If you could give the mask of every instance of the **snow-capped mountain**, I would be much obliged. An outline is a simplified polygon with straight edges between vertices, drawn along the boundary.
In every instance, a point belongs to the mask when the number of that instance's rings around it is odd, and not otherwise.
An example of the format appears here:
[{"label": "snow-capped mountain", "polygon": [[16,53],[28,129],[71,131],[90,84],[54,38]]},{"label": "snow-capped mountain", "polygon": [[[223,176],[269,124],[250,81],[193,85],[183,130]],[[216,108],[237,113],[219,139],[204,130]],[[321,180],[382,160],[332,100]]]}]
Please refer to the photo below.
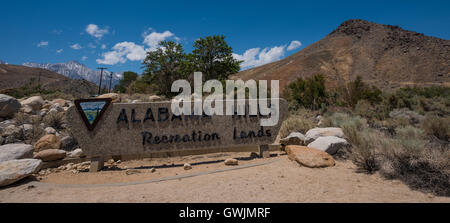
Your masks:
[{"label": "snow-capped mountain", "polygon": [[[63,75],[73,79],[84,79],[94,83],[98,85],[99,83],[101,71],[99,70],[94,70],[76,61],[70,61],[65,63],[58,63],[52,64],[50,63],[42,64],[27,62],[23,64],[25,66],[46,69]],[[109,85],[111,72],[104,70],[103,74],[102,83],[102,87],[108,87]],[[112,86],[116,85],[122,77],[123,73],[115,73],[114,71],[112,79]]]},{"label": "snow-capped mountain", "polygon": [[0,64],[9,64],[7,62],[0,60]]}]

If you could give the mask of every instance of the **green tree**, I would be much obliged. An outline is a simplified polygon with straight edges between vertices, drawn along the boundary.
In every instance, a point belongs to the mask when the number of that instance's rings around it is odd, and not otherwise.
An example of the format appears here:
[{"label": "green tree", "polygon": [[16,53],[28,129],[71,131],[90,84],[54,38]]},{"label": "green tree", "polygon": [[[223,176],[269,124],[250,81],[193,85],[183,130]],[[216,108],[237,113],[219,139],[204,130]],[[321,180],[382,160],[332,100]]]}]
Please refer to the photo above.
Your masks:
[{"label": "green tree", "polygon": [[359,100],[366,100],[373,104],[375,104],[381,102],[382,100],[381,94],[382,94],[381,90],[380,90],[374,86],[370,86],[364,83],[361,78],[360,76],[357,76],[355,80],[351,82],[349,82],[345,88],[346,89],[341,90],[345,101],[346,101],[347,105],[351,107],[355,107]]},{"label": "green tree", "polygon": [[148,52],[146,57],[143,62],[145,70],[142,79],[142,81],[146,83],[155,87],[158,94],[161,94],[167,96],[173,96],[174,93],[171,92],[171,86],[174,81],[180,79],[185,79],[187,76],[187,67],[189,67],[189,64],[187,60],[187,55],[185,54],[181,44],[171,41],[160,41],[160,46],[157,50]]},{"label": "green tree", "polygon": [[243,61],[239,61],[233,58],[232,53],[232,48],[227,44],[223,35],[216,35],[210,36],[196,40],[194,44],[194,49],[191,55],[189,56],[191,65],[194,70],[192,71],[202,71],[204,80],[216,79],[220,80],[224,80],[230,75],[236,73],[240,70],[240,63]]},{"label": "green tree", "polygon": [[138,75],[137,73],[130,71],[128,71],[123,73],[123,77],[120,81],[119,84],[114,87],[116,92],[125,93],[126,91],[126,90],[131,83],[137,79]]},{"label": "green tree", "polygon": [[288,94],[288,100],[293,100],[297,103],[307,108],[315,109],[319,109],[327,103],[327,97],[328,97],[325,86],[325,79],[323,75],[315,75],[305,79],[300,78],[293,82],[289,84],[288,89],[289,87]]}]

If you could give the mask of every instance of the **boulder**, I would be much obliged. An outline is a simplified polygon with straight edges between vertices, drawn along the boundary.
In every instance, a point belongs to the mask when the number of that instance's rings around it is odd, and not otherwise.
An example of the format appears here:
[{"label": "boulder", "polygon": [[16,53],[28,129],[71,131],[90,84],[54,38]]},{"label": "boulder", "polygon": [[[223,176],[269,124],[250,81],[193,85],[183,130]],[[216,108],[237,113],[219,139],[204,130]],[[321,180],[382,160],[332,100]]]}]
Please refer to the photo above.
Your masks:
[{"label": "boulder", "polygon": [[40,110],[42,107],[44,103],[44,101],[41,96],[33,96],[21,102],[22,106],[28,107],[32,109],[34,111]]},{"label": "boulder", "polygon": [[287,137],[280,140],[280,144],[285,145],[304,145],[304,143],[307,139],[302,133],[298,132],[291,132]]},{"label": "boulder", "polygon": [[238,165],[238,160],[233,158],[229,158],[225,160],[224,163],[226,165]]},{"label": "boulder", "polygon": [[55,110],[56,110],[57,114],[59,112],[64,112],[64,108],[58,103],[54,103],[56,104],[52,104],[49,109],[50,111]]},{"label": "boulder", "polygon": [[46,162],[49,161],[53,161],[62,159],[66,157],[66,153],[64,150],[52,149],[49,149],[38,152],[37,154],[34,155],[35,160],[36,159],[41,159],[41,160]]},{"label": "boulder", "polygon": [[320,137],[327,136],[333,136],[341,138],[345,137],[344,136],[344,134],[341,128],[332,127],[329,127],[325,128],[313,128],[306,132],[305,137],[307,138],[306,143],[309,143]]},{"label": "boulder", "polygon": [[76,140],[71,136],[66,136],[61,139],[62,146],[62,150],[63,149],[67,151],[69,151],[75,148],[78,144]]},{"label": "boulder", "polygon": [[14,138],[18,138],[22,137],[23,133],[22,128],[19,127],[14,125],[10,125],[2,129],[0,135],[4,137],[13,136]]},{"label": "boulder", "polygon": [[107,93],[109,94],[105,94],[95,97],[98,98],[111,98],[113,103],[116,103],[121,101],[120,95],[116,93]]},{"label": "boulder", "polygon": [[51,101],[52,106],[54,104],[58,104],[63,107],[65,107],[67,105],[66,100],[62,99],[55,99]]},{"label": "boulder", "polygon": [[323,136],[325,137],[320,137],[313,141],[312,143],[308,144],[308,147],[320,150],[328,153],[332,155],[336,154],[340,149],[350,146],[350,144],[344,139],[334,136]]},{"label": "boulder", "polygon": [[[79,158],[84,157],[84,156],[83,152],[81,148],[77,148],[79,149],[76,149],[72,151],[67,153],[67,156],[70,158]],[[114,160],[113,161],[114,163]]]},{"label": "boulder", "polygon": [[33,147],[32,145],[24,144],[8,144],[0,146],[0,162],[2,162],[17,159],[32,158],[33,156]]},{"label": "boulder", "polygon": [[48,134],[49,135],[45,135],[38,140],[35,144],[34,146],[36,151],[41,151],[49,149],[61,149],[62,145],[61,141],[60,141],[56,135]]},{"label": "boulder", "polygon": [[42,161],[35,159],[21,159],[19,160],[11,160],[0,163],[0,186],[5,186],[13,183],[31,175],[39,171],[42,165]]},{"label": "boulder", "polygon": [[335,165],[335,162],[332,156],[327,153],[313,148],[309,148],[304,146],[300,146],[290,145],[286,147],[286,151],[290,160],[295,161],[301,165],[307,167],[311,168],[315,168],[330,167]]},{"label": "boulder", "polygon": [[20,110],[21,106],[20,102],[16,99],[13,97],[7,95],[1,94],[0,95],[0,118],[12,118],[16,112],[17,113]]},{"label": "boulder", "polygon": [[164,100],[159,96],[155,95],[151,95],[150,97],[149,95],[149,101],[152,102],[158,102]]},{"label": "boulder", "polygon": [[55,129],[51,127],[48,127],[44,129],[45,133],[48,134],[56,134],[56,130]]},{"label": "boulder", "polygon": [[185,169],[183,170],[188,170],[192,169],[192,168],[191,164],[187,163],[185,163],[183,168]]}]

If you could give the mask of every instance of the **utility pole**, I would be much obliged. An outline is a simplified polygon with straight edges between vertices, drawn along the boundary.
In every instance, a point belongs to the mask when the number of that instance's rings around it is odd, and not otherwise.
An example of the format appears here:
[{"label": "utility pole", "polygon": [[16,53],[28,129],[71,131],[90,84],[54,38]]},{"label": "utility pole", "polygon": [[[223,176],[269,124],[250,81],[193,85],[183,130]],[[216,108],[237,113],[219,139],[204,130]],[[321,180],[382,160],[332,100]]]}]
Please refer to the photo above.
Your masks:
[{"label": "utility pole", "polygon": [[102,94],[101,93],[102,78],[103,74],[103,70],[108,69],[104,67],[100,67],[96,69],[100,69],[101,71],[100,81],[99,84],[98,95]]},{"label": "utility pole", "polygon": [[111,91],[111,86],[112,82],[113,72],[110,73],[110,77],[109,90],[109,94]]}]

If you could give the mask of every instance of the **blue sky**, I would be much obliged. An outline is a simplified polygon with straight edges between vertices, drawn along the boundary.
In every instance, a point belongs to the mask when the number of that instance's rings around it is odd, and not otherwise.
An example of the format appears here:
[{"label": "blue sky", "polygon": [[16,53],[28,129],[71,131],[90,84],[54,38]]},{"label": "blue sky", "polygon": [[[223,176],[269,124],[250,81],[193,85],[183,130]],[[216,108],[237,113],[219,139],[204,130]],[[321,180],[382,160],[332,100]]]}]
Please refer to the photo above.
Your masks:
[{"label": "blue sky", "polygon": [[189,1],[85,1],[1,1],[2,13],[0,13],[0,59],[12,64],[21,64],[25,62],[49,63],[66,62],[70,60],[76,60],[92,68],[104,66],[115,72],[130,70],[141,73],[141,60],[146,51],[156,48],[155,41],[163,39],[179,41],[187,52],[191,52],[193,42],[200,37],[217,34],[225,34],[227,42],[233,47],[236,58],[245,59],[247,68],[280,59],[290,55],[319,40],[329,33],[347,19],[358,18],[384,24],[398,25],[406,29],[450,40],[450,0],[406,1],[291,1]]}]

